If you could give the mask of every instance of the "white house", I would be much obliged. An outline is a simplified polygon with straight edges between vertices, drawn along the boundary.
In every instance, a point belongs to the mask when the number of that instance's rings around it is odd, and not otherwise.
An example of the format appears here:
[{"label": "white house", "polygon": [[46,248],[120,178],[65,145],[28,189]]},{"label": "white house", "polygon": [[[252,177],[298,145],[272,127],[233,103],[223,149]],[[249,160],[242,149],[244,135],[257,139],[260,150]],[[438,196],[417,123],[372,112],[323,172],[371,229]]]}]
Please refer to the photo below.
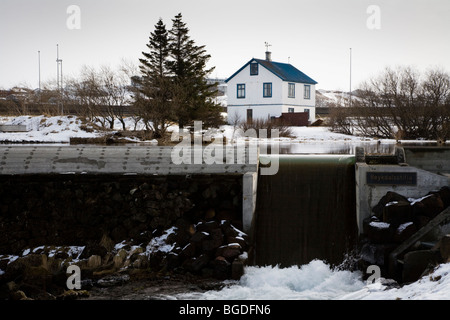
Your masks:
[{"label": "white house", "polygon": [[304,118],[308,117],[309,123],[315,122],[315,86],[317,82],[290,64],[286,63],[273,62],[271,59],[271,53],[266,51],[266,60],[253,58],[226,80],[227,86],[227,100],[228,122],[232,123],[237,117],[242,120],[250,121],[257,118],[262,119],[278,118],[287,113],[309,113]]}]

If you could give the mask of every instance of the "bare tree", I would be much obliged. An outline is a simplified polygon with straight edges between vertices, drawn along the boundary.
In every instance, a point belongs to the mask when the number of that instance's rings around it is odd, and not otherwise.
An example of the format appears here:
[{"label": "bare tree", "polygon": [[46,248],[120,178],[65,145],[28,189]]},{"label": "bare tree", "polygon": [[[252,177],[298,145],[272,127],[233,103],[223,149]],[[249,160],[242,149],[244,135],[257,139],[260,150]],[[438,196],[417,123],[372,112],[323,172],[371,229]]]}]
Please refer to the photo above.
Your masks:
[{"label": "bare tree", "polygon": [[355,100],[351,109],[347,110],[346,114],[340,114],[341,118],[335,117],[336,130],[348,131],[349,121],[346,121],[351,117],[355,133],[379,138],[412,139],[420,138],[445,140],[450,137],[449,131],[450,81],[449,74],[439,69],[430,70],[423,76],[414,68],[407,66],[394,69],[387,68],[378,76],[363,83],[358,91],[358,99]]}]

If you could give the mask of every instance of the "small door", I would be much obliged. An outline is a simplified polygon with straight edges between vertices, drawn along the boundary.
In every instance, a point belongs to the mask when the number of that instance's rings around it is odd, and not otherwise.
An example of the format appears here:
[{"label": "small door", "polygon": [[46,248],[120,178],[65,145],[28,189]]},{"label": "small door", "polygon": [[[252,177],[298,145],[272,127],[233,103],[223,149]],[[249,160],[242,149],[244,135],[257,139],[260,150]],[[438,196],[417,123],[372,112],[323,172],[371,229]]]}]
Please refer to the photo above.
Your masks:
[{"label": "small door", "polygon": [[247,123],[252,123],[253,115],[253,110],[251,109],[247,109]]}]

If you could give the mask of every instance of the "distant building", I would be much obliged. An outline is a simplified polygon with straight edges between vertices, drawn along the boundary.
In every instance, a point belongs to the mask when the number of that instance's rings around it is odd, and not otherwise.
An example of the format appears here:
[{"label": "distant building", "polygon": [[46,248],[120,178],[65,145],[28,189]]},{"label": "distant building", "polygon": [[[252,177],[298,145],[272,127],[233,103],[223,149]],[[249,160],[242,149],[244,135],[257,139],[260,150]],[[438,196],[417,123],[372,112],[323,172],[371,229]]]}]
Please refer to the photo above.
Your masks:
[{"label": "distant building", "polygon": [[315,121],[315,86],[317,82],[290,64],[271,61],[271,52],[266,52],[266,60],[253,58],[226,80],[227,86],[227,98],[228,122],[230,123],[237,117],[244,121],[251,121],[255,119],[262,119],[281,118],[292,120],[294,125],[305,125]]}]

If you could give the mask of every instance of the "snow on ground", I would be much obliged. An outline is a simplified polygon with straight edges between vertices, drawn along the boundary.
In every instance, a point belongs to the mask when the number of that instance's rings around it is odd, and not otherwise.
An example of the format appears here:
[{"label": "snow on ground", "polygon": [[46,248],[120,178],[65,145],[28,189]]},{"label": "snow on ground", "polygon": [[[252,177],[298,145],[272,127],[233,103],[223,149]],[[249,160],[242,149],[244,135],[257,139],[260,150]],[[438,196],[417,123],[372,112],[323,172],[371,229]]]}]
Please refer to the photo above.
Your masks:
[{"label": "snow on ground", "polygon": [[450,263],[440,264],[430,275],[424,276],[416,282],[397,288],[386,289],[380,281],[365,286],[359,290],[342,296],[340,299],[355,300],[428,300],[450,300]]},{"label": "snow on ground", "polygon": [[[81,119],[75,116],[59,116],[47,117],[43,115],[39,116],[0,117],[0,124],[25,125],[29,128],[29,132],[0,132],[0,142],[12,142],[10,143],[25,142],[58,143],[69,143],[71,137],[84,138],[93,138],[102,136],[105,132],[110,133],[115,131],[100,131],[94,128],[90,125],[82,122]],[[371,139],[346,135],[332,132],[326,127],[291,127],[294,138],[278,138],[280,142],[304,143],[307,142],[352,142],[371,141]],[[220,127],[220,132],[230,141],[238,137],[238,131],[232,125],[225,125]],[[125,118],[127,130],[132,130],[136,127],[133,118]],[[114,127],[117,131],[121,130],[122,126],[117,120]],[[140,130],[144,129],[142,123],[138,122],[136,128]],[[168,131],[176,130],[178,126],[171,126]]]},{"label": "snow on ground", "polygon": [[47,117],[42,115],[40,116],[29,116],[7,117],[0,117],[0,124],[25,125],[31,130],[27,132],[0,132],[0,142],[31,142],[54,143],[69,143],[71,137],[90,138],[100,137],[102,133],[95,130],[87,125],[83,127],[81,120],[77,117],[73,116],[63,116]]},{"label": "snow on ground", "polygon": [[362,280],[362,275],[360,271],[353,272],[345,270],[334,269],[321,260],[314,260],[309,263],[301,266],[292,266],[287,268],[271,267],[246,267],[245,272],[239,281],[229,282],[229,285],[218,291],[209,291],[202,293],[185,293],[170,297],[163,297],[174,299],[225,300],[399,300],[411,300],[415,299],[424,300],[450,300],[450,263],[440,265],[432,274],[425,276],[413,283],[397,288],[391,288],[385,284],[389,282],[382,278],[371,284]]}]

